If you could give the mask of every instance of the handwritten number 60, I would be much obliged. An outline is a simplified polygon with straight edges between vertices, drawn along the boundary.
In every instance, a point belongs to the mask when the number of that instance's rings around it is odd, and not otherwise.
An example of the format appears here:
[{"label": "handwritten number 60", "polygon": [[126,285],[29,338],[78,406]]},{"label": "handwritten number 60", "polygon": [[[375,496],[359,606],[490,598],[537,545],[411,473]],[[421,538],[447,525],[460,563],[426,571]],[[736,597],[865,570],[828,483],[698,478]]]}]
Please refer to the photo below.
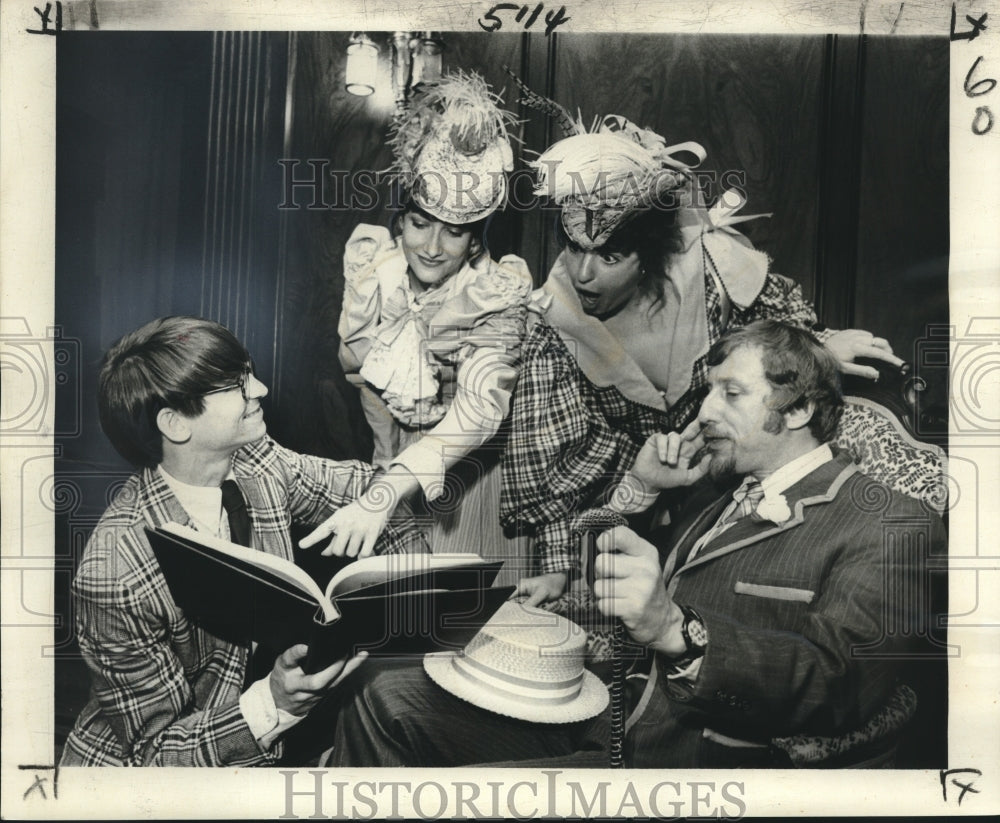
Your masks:
[{"label": "handwritten number 60", "polygon": [[[971,78],[983,57],[979,56],[971,66],[966,76],[964,84],[964,90],[967,96],[971,98],[978,97],[990,93],[997,86],[997,80],[990,78],[984,78],[973,83]],[[985,134],[991,130],[994,124],[994,116],[989,106],[978,106],[971,124],[971,130],[977,136]]]}]

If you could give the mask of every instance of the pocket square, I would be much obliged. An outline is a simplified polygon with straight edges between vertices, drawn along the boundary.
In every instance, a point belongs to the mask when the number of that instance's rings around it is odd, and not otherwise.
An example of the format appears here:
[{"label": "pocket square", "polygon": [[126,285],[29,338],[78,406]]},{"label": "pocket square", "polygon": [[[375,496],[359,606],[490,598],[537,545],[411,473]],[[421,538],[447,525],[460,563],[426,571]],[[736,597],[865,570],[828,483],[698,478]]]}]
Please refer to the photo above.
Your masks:
[{"label": "pocket square", "polygon": [[792,587],[759,584],[736,581],[734,589],[735,593],[775,599],[799,601],[809,603],[814,599],[816,593],[812,590]]}]

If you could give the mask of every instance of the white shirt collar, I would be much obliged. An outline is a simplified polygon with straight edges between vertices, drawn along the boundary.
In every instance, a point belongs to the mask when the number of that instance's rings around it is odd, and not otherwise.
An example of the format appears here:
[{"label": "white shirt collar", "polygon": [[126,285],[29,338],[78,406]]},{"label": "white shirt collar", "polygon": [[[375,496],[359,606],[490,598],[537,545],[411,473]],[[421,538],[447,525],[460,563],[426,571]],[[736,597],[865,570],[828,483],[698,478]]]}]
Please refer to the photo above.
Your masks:
[{"label": "white shirt collar", "polygon": [[[220,486],[198,486],[187,484],[172,476],[161,465],[157,468],[166,483],[199,530],[228,539],[228,519],[222,507],[222,494]],[[233,476],[231,471],[229,477]]]},{"label": "white shirt collar", "polygon": [[761,486],[766,494],[780,494],[823,464],[833,459],[833,454],[828,444],[824,443],[812,450],[792,460],[773,472],[761,482]]}]

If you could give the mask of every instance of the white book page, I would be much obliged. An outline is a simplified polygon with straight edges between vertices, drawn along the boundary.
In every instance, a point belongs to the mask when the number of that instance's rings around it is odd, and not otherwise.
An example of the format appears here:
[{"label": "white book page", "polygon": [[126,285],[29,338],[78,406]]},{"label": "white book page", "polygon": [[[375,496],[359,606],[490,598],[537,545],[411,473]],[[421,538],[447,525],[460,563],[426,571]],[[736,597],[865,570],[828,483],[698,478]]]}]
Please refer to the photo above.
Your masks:
[{"label": "white book page", "polygon": [[429,570],[447,568],[461,565],[484,562],[478,555],[471,553],[442,553],[440,554],[399,554],[372,556],[357,560],[339,571],[329,582],[326,593],[328,599],[354,591],[369,585],[380,583],[386,580],[407,577]]}]

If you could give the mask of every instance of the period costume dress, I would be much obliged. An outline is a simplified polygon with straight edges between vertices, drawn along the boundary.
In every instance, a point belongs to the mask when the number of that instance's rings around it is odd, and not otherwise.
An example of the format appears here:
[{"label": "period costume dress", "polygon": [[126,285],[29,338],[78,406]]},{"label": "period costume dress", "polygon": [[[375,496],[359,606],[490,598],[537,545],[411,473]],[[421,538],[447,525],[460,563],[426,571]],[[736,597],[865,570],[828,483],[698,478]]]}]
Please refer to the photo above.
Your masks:
[{"label": "period costume dress", "polygon": [[417,512],[429,530],[433,551],[474,551],[493,557],[505,556],[511,548],[501,532],[498,515],[500,438],[496,435],[508,413],[525,328],[526,302],[533,284],[524,260],[509,254],[496,263],[483,253],[439,286],[416,295],[411,289],[403,250],[384,227],[358,225],[347,244],[344,258],[345,296],[339,327],[341,363],[350,379],[360,386],[363,407],[376,442],[372,461],[378,466],[403,465],[419,480],[424,499]]},{"label": "period costume dress", "polygon": [[[440,230],[470,229],[469,257],[457,272],[417,293],[411,285],[407,256],[418,252],[380,226],[358,225],[344,248],[345,291],[339,326],[341,363],[349,380],[359,387],[364,411],[374,436],[373,462],[397,478],[400,467],[417,479],[421,490],[409,499],[436,552],[469,551],[509,561],[499,579],[503,584],[517,580],[519,547],[505,539],[499,524],[499,460],[503,445],[501,426],[508,414],[525,328],[526,302],[533,284],[524,260],[510,255],[495,263],[486,252],[476,253],[485,219],[506,202],[507,176],[514,164],[507,130],[514,116],[498,107],[500,100],[479,75],[455,72],[416,91],[393,126],[390,141],[394,157],[393,171],[406,199],[405,211],[423,215]],[[364,504],[398,503],[376,500],[374,487]]]}]

